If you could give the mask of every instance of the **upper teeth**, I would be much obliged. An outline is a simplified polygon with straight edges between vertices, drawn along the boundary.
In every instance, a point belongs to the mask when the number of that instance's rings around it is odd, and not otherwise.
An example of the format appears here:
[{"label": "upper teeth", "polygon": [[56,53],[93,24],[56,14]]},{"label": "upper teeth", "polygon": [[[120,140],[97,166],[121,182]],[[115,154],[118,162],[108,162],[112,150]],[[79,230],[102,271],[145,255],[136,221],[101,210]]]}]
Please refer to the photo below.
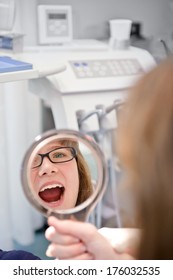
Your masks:
[{"label": "upper teeth", "polygon": [[56,187],[62,188],[63,186],[59,184],[54,184],[52,185],[48,185],[44,187],[39,191],[42,192],[47,189],[57,188]]}]

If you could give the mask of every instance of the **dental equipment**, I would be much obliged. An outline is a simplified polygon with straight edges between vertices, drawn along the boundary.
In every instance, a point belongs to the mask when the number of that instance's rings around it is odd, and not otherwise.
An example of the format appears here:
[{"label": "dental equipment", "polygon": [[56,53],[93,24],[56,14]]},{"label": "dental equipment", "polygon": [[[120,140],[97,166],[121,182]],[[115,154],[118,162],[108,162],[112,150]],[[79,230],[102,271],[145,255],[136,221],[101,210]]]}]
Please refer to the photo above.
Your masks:
[{"label": "dental equipment", "polygon": [[[96,105],[94,110],[88,112],[88,113],[84,110],[80,110],[76,111],[76,114],[79,130],[83,131],[83,132],[91,134],[95,139],[104,153],[107,161],[108,174],[109,178],[108,186],[107,190],[111,189],[111,195],[113,202],[115,212],[117,227],[121,227],[121,219],[120,219],[118,203],[116,186],[117,186],[116,178],[115,174],[116,170],[114,163],[114,159],[112,147],[112,131],[116,128],[111,127],[109,120],[107,119],[107,115],[113,111],[113,110],[117,111],[124,103],[120,100],[115,100],[113,104],[107,107],[103,105]],[[102,217],[103,203],[104,197],[98,204],[95,211],[91,217],[91,221],[99,228],[101,227],[102,223]],[[86,120],[91,117],[96,114],[98,121],[99,129],[94,131],[90,129],[85,123]]]},{"label": "dental equipment", "polygon": [[[99,139],[106,158],[107,158],[107,162],[109,174],[109,179],[107,191],[104,196],[102,200],[99,203],[98,207],[100,207],[100,220],[102,215],[113,208],[114,210],[115,215],[116,219],[117,227],[121,227],[121,220],[119,211],[119,207],[117,191],[117,177],[116,175],[119,169],[117,167],[117,161],[116,154],[114,154],[112,140],[114,131],[116,130],[116,125],[115,123],[115,127],[112,127],[108,118],[107,119],[107,115],[113,111],[115,111],[115,122],[116,124],[118,110],[123,104],[122,100],[115,100],[112,104],[107,107],[106,108],[103,104],[96,105],[96,109],[99,110],[98,119],[99,126],[102,137]],[[111,203],[111,199],[112,201],[112,207],[110,207]],[[105,207],[105,212],[104,210]]]}]

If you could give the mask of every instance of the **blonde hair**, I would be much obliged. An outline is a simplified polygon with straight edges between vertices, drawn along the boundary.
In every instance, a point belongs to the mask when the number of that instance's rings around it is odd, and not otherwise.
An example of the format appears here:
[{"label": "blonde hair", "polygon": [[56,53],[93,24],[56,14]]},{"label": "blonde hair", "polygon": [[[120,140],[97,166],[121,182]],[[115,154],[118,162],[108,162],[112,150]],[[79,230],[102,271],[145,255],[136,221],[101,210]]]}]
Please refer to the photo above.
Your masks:
[{"label": "blonde hair", "polygon": [[138,259],[173,259],[173,165],[173,59],[171,58],[161,63],[141,78],[129,93],[129,97],[122,111],[120,118],[118,141],[118,146],[120,161],[123,167],[128,173],[128,187],[134,191],[136,217],[135,218],[135,225],[143,229],[142,237],[138,255]]}]

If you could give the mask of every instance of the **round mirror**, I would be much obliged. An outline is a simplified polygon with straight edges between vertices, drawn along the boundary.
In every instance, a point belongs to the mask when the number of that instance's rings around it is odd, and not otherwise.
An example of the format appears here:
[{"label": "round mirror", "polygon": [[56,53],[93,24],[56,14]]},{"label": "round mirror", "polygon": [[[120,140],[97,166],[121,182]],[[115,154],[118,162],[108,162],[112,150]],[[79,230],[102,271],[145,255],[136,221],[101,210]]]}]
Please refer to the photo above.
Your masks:
[{"label": "round mirror", "polygon": [[22,185],[25,195],[35,208],[39,210],[44,216],[54,215],[61,219],[68,218],[74,218],[80,220],[86,220],[92,210],[105,191],[107,180],[107,169],[105,159],[103,154],[96,142],[89,136],[73,130],[51,130],[37,137],[26,153],[23,160],[21,174]]}]

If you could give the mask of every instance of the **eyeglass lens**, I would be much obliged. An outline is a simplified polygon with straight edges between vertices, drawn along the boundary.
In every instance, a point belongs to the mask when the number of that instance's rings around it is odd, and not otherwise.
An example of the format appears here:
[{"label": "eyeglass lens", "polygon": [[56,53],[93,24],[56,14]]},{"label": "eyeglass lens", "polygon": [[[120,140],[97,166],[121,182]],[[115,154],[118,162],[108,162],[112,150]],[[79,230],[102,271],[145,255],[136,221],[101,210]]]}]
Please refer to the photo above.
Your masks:
[{"label": "eyeglass lens", "polygon": [[37,154],[34,159],[32,163],[32,168],[33,168],[37,167],[41,165],[44,158],[44,157],[48,157],[51,162],[54,163],[61,163],[66,162],[72,160],[75,156],[75,152],[74,148],[70,147],[64,147],[62,148],[58,148],[51,151],[45,154]]}]

